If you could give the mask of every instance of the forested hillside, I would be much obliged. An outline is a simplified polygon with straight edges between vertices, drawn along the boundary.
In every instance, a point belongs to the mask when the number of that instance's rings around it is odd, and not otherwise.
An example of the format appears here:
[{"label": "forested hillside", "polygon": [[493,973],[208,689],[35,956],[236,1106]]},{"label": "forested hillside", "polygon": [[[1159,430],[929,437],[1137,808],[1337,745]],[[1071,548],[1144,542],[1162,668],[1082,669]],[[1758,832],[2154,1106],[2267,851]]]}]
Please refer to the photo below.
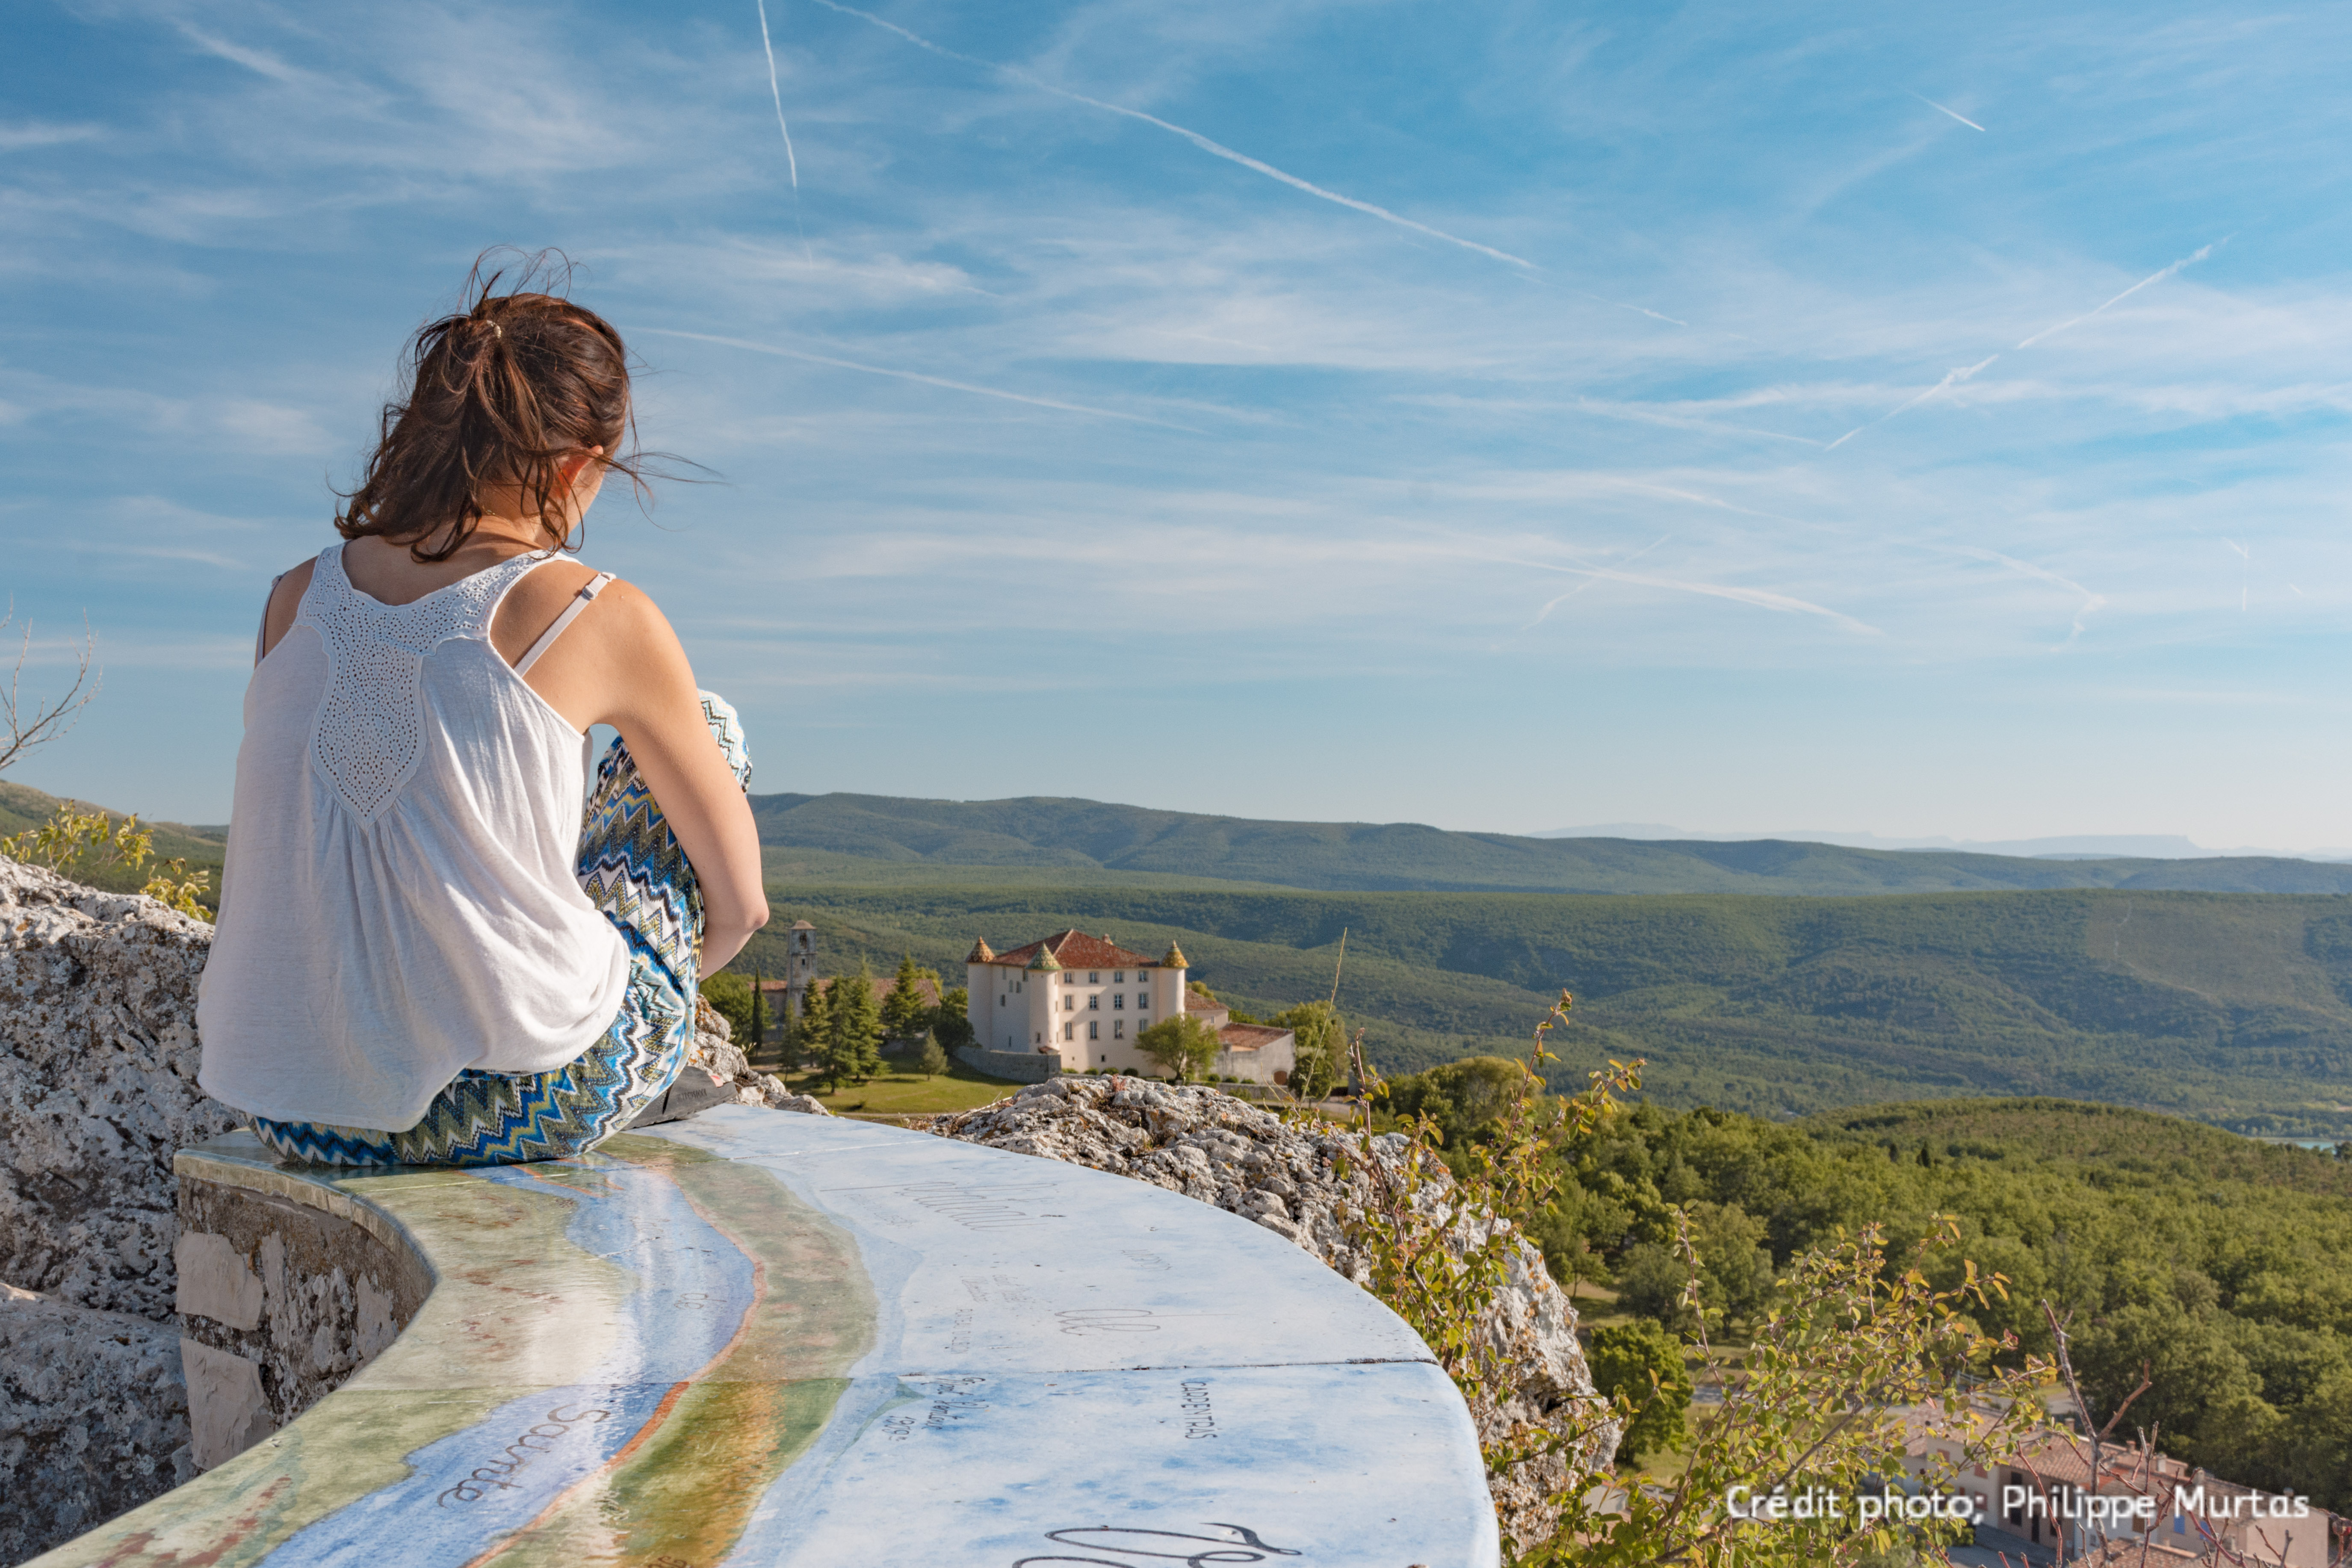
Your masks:
[{"label": "forested hillside", "polygon": [[771,885],[775,921],[735,965],[778,967],[782,929],[803,917],[818,925],[828,970],[866,958],[886,972],[905,950],[952,974],[977,936],[1003,948],[1072,925],[1148,951],[1178,940],[1204,981],[1241,1006],[1263,1013],[1328,994],[1341,931],[1349,933],[1339,1003],[1391,1072],[1517,1047],[1563,986],[1578,994],[1573,1023],[1558,1036],[1564,1083],[1607,1057],[1649,1058],[1648,1091],[1668,1106],[1714,1105],[1777,1118],[1924,1095],[2047,1094],[2155,1108],[2247,1131],[2352,1137],[2352,900],[2324,897],[2090,891],[1822,898],[1625,898],[1401,893],[1210,892],[1176,888],[824,889]]},{"label": "forested hillside", "polygon": [[[1556,1271],[1613,1281],[1624,1307],[1673,1323],[1686,1274],[1673,1252],[1667,1203],[1687,1208],[1704,1266],[1702,1299],[1725,1315],[1715,1332],[1738,1334],[1769,1301],[1773,1278],[1800,1251],[1873,1222],[1906,1244],[1947,1213],[1960,1218],[1963,1257],[2007,1277],[2010,1294],[1980,1313],[1987,1326],[2015,1331],[2026,1350],[2048,1351],[2045,1300],[2066,1320],[2094,1408],[2112,1412],[2147,1366],[2155,1386],[2134,1405],[2125,1427],[2156,1426],[2162,1447],[2241,1483],[2305,1494],[2332,1510],[2352,1510],[2352,1263],[2341,1243],[2352,1227],[2352,1157],[2256,1143],[2171,1118],[2066,1101],[1958,1100],[1834,1113],[1790,1127],[1707,1110],[1677,1116],[1643,1106],[1565,1151],[1567,1194],[1543,1236]],[[1463,1107],[1478,1100],[1479,1063],[1400,1083],[1400,1100],[1450,1120],[1449,1146],[1480,1131]]]},{"label": "forested hillside", "polygon": [[890,866],[1025,868],[1070,873],[1195,878],[1311,889],[1852,895],[1916,891],[2090,888],[2289,892],[2352,892],[2352,866],[2274,858],[2050,860],[1955,852],[1880,851],[1771,840],[1738,842],[1538,838],[1501,834],[1449,832],[1420,825],[1267,821],[1163,811],[1085,800],[1039,797],[969,803],[866,795],[785,794],[752,797],[773,871],[801,881],[858,882],[859,872],[841,858]]}]

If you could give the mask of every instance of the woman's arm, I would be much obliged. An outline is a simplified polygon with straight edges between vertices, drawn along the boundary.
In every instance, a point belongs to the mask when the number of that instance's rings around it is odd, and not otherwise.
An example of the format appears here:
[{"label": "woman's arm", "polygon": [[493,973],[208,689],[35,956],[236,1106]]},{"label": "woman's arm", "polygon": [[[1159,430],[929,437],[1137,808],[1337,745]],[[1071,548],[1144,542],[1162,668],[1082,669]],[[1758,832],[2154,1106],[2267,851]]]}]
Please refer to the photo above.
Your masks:
[{"label": "woman's arm", "polygon": [[[526,681],[582,731],[599,721],[616,728],[698,877],[704,903],[703,971],[713,972],[731,959],[767,921],[757,830],[747,798],[707,726],[691,668],[673,629],[649,596],[617,579],[607,586],[532,668]],[[568,563],[534,571],[509,599],[517,615],[511,624],[503,606],[492,639],[509,661],[520,657],[563,602],[542,605],[535,601],[560,593],[566,599],[590,574]],[[539,587],[528,602],[518,603],[522,586]]]}]

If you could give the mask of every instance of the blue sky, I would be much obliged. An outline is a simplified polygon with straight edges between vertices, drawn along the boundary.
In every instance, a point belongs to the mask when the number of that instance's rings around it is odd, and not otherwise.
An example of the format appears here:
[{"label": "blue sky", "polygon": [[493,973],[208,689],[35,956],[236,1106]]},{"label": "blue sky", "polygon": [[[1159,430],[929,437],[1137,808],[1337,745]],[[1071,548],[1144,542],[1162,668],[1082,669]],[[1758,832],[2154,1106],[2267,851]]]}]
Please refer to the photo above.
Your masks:
[{"label": "blue sky", "polygon": [[951,796],[1067,794],[1193,810],[1522,830],[1605,821],[2000,837],[2184,832],[2210,846],[2351,844],[2346,501],[2350,9],[2340,7],[1308,4],[846,5],[768,0],[774,95],[755,1],[638,6],[19,4],[0,79],[0,584],[37,633],[26,690],[40,691],[87,613],[106,684],[78,731],[9,777],[186,821],[226,815],[253,623],[268,577],[329,542],[330,485],[353,474],[406,331],[447,303],[485,245],[561,246],[643,360],[643,436],[719,476],[665,489],[649,519],[612,493],[592,518],[587,558],[646,586],[751,727],[760,788]]}]

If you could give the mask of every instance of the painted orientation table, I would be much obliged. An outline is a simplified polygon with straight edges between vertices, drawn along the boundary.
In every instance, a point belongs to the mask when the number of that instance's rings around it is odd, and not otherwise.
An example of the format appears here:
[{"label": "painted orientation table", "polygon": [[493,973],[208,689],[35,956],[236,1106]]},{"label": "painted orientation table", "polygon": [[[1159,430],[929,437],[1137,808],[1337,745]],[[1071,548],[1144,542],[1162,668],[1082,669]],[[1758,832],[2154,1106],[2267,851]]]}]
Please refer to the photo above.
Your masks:
[{"label": "painted orientation table", "polygon": [[414,1250],[435,1277],[430,1294],[397,1339],[305,1414],[195,1480],[36,1561],[43,1568],[88,1566],[568,1568],[582,1564],[850,1568],[1295,1563],[1299,1568],[1485,1568],[1498,1562],[1495,1524],[1467,1411],[1417,1336],[1381,1303],[1276,1234],[1184,1196],[1083,1167],[845,1120],[731,1106],[613,1141],[583,1159],[474,1172],[405,1170],[363,1176],[276,1166],[243,1134],[182,1153],[182,1175],[348,1216]]}]

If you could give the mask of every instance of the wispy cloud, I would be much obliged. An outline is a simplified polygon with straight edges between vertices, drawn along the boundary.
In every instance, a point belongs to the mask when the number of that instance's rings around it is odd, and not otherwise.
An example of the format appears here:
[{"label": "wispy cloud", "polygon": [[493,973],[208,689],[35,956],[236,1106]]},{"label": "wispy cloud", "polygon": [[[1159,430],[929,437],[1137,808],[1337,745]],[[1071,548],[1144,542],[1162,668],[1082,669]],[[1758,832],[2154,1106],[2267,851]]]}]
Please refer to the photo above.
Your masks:
[{"label": "wispy cloud", "polygon": [[2018,349],[2027,348],[2100,315],[2117,303],[2207,258],[2219,247],[2227,243],[2227,238],[2205,245],[2195,252],[2174,262],[2120,292],[2091,310],[2042,330],[2020,342]]},{"label": "wispy cloud", "polygon": [[257,74],[286,85],[306,85],[316,79],[310,73],[290,65],[269,52],[233,42],[205,31],[183,20],[174,20],[173,25],[186,38],[203,51],[242,67]]},{"label": "wispy cloud", "polygon": [[1389,209],[1325,188],[1234,149],[1190,129],[1143,111],[1082,94],[1046,80],[1019,68],[951,50],[871,13],[831,0],[814,0],[826,8],[860,18],[893,33],[936,55],[999,73],[1051,94],[1164,130],[1222,159],[1227,160],[1314,196],[1524,269],[1537,270],[1535,262],[1409,218]]},{"label": "wispy cloud", "polygon": [[954,391],[1058,411],[1199,434],[1195,428],[1139,415],[1013,392],[901,369],[882,366],[730,336],[640,326],[638,331],[716,344],[850,371],[926,384]]},{"label": "wispy cloud", "polygon": [[67,144],[93,140],[104,134],[105,127],[97,124],[27,121],[13,124],[0,124],[0,153]]}]

